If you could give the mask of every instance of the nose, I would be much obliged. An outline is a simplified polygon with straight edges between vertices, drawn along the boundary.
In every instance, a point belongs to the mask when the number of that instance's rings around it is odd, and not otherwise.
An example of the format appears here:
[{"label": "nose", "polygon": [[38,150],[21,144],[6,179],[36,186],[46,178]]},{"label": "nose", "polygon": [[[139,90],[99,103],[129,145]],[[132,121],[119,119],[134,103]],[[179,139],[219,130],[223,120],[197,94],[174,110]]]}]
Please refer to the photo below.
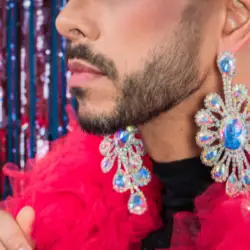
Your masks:
[{"label": "nose", "polygon": [[97,24],[94,19],[94,15],[91,15],[91,19],[90,17],[88,7],[83,5],[79,6],[75,6],[69,2],[68,3],[62,11],[61,11],[56,20],[56,27],[58,31],[60,34],[73,42],[79,42],[89,40],[93,41],[98,39],[100,35],[100,31]]}]

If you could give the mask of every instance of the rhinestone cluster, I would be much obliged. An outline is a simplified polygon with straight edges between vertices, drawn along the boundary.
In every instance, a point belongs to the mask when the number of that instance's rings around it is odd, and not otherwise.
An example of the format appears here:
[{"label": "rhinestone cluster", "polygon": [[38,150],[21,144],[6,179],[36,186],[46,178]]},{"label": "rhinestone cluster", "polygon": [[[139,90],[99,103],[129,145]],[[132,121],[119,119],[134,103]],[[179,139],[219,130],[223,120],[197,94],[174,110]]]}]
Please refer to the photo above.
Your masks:
[{"label": "rhinestone cluster", "polygon": [[226,182],[226,193],[230,196],[234,196],[250,187],[250,166],[245,153],[250,153],[249,136],[249,129],[250,125],[249,120],[250,115],[248,107],[249,107],[249,102],[248,91],[246,86],[239,84],[232,87],[232,79],[236,69],[236,61],[234,56],[230,53],[224,53],[218,58],[217,65],[222,75],[224,91],[225,103],[218,94],[214,93],[208,95],[205,99],[205,109],[200,110],[196,115],[195,120],[200,129],[196,137],[196,142],[203,150],[201,157],[202,162],[206,165],[212,167],[212,178],[217,182]]},{"label": "rhinestone cluster", "polygon": [[123,130],[118,132],[111,136],[106,136],[100,145],[100,152],[104,157],[101,163],[101,168],[104,173],[108,173],[112,168],[116,161],[118,167],[113,179],[113,188],[118,192],[122,193],[130,190],[130,197],[128,203],[128,208],[131,213],[139,215],[143,214],[147,209],[147,202],[145,197],[140,188],[147,185],[151,180],[151,175],[149,171],[143,164],[142,156],[144,156],[146,152],[145,152],[142,141],[136,137],[136,130],[130,127],[126,130]]}]

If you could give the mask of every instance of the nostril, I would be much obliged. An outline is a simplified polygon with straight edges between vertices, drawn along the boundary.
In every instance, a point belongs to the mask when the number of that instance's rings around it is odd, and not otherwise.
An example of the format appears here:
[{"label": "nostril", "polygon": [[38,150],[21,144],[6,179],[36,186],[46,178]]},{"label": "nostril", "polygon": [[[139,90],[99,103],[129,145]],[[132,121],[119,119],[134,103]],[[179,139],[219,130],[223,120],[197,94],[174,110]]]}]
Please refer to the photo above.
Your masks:
[{"label": "nostril", "polygon": [[72,29],[71,31],[70,29],[71,36],[75,38],[79,38],[81,36],[86,37],[86,35],[78,29]]}]

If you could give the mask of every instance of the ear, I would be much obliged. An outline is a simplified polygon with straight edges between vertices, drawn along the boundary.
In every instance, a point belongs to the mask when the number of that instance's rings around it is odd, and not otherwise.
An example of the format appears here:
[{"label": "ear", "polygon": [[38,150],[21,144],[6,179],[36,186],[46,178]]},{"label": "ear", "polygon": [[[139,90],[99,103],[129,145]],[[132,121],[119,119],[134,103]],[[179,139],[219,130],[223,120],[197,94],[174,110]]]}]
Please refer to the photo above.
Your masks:
[{"label": "ear", "polygon": [[250,40],[250,0],[226,0],[226,18],[221,41],[219,47],[219,54],[222,52],[227,51],[231,52],[235,54]]}]

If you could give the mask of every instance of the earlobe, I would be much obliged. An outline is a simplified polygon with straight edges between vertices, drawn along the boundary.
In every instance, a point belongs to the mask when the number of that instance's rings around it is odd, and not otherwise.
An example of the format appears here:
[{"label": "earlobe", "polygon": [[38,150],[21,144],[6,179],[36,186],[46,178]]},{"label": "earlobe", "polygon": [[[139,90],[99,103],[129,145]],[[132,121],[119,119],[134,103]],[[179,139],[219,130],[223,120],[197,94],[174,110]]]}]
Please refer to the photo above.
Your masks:
[{"label": "earlobe", "polygon": [[[230,51],[233,53],[235,53],[240,49],[249,41],[250,23],[250,8],[248,8],[248,6],[250,7],[250,1],[248,0],[229,0],[228,2],[226,19],[221,41],[218,53],[220,53],[223,51]],[[249,3],[245,3],[245,2],[249,2]]]}]

